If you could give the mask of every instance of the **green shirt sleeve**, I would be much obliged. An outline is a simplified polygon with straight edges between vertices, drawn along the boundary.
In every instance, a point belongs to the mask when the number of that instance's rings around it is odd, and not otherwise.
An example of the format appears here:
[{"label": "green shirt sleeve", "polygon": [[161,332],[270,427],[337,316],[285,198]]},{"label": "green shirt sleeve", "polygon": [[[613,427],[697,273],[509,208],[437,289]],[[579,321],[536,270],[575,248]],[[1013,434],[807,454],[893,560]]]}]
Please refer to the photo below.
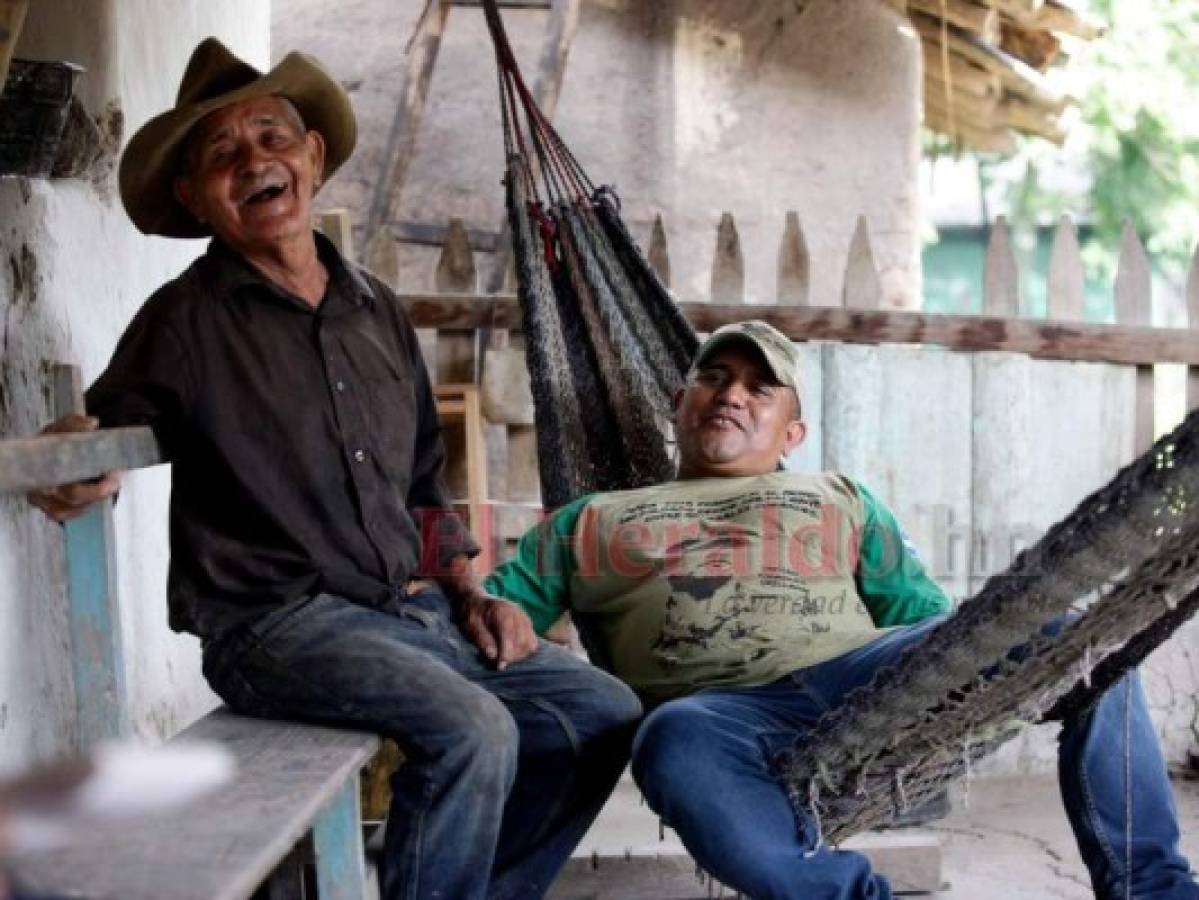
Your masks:
[{"label": "green shirt sleeve", "polygon": [[592,495],[585,495],[558,509],[545,521],[530,529],[520,538],[513,557],[496,568],[484,581],[484,586],[490,593],[517,603],[529,615],[538,634],[543,635],[569,606],[569,584],[577,567],[573,547],[574,533],[579,516]]},{"label": "green shirt sleeve", "polygon": [[859,549],[858,564],[855,579],[862,599],[878,627],[910,624],[951,611],[952,603],[927,572],[890,509],[861,484],[856,484],[864,502],[865,514]]}]

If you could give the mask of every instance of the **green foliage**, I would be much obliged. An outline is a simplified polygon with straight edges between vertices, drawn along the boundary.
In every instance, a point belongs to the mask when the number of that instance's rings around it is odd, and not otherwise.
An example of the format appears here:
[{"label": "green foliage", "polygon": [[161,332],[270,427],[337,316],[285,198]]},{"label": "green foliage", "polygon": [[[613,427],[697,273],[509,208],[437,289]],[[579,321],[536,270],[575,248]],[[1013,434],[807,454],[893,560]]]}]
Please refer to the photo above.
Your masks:
[{"label": "green foliage", "polygon": [[[1195,35],[1199,33],[1199,3],[1170,0],[1092,0],[1091,9],[1111,25],[1106,35],[1081,48],[1069,64],[1069,90],[1080,99],[1079,117],[1065,152],[1043,140],[1023,140],[1015,164],[987,165],[988,174],[1007,189],[1015,225],[1027,227],[1068,211],[1090,220],[1094,233],[1085,255],[1092,275],[1109,275],[1114,268],[1123,221],[1131,221],[1163,277],[1180,287],[1199,234],[1199,57],[1195,52]],[[1070,164],[1085,167],[1087,177],[1071,188],[1050,187],[1062,179],[1046,179],[1045,172]]]}]

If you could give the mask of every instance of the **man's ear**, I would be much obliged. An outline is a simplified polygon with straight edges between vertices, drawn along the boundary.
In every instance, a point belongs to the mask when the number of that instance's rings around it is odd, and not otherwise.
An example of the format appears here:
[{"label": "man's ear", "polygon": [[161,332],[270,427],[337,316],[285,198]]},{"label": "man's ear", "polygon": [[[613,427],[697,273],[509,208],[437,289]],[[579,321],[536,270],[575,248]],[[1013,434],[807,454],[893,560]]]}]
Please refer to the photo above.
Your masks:
[{"label": "man's ear", "polygon": [[305,134],[305,143],[313,165],[314,177],[314,191],[322,185],[323,181],[326,147],[325,140],[319,132],[310,129]]},{"label": "man's ear", "polygon": [[783,454],[787,455],[801,445],[805,438],[807,430],[806,425],[803,421],[796,419],[789,422],[786,429],[785,436],[785,441],[783,447]]}]

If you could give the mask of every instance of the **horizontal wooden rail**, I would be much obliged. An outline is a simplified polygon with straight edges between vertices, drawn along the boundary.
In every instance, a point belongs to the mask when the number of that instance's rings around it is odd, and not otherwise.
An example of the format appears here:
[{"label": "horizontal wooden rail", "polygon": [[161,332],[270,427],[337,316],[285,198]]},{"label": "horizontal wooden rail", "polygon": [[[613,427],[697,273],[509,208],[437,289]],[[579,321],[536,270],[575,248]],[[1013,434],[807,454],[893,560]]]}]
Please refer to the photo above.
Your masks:
[{"label": "horizontal wooden rail", "polygon": [[[1176,363],[1199,366],[1199,337],[1191,330],[978,316],[926,314],[905,311],[768,305],[685,302],[678,304],[690,322],[698,331],[709,332],[724,324],[749,319],[765,320],[793,339],[870,344],[931,344],[962,351],[1012,351],[1043,359],[1131,364]],[[415,327],[464,332],[479,328],[520,329],[521,321],[519,306],[513,295],[401,294]]]},{"label": "horizontal wooden rail", "polygon": [[96,477],[108,471],[133,469],[155,465],[166,461],[151,430],[145,427],[106,429],[94,432],[45,435],[31,438],[0,441],[0,493],[14,493]]}]

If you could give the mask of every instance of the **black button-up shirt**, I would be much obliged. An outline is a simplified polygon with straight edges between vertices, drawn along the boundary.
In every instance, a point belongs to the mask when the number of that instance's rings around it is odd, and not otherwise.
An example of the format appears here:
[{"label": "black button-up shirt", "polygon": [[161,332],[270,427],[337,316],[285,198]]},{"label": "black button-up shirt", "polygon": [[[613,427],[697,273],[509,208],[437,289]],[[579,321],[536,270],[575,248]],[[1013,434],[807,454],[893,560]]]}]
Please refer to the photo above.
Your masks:
[{"label": "black button-up shirt", "polygon": [[119,342],[109,366],[87,393],[87,408],[104,426],[149,425],[173,465],[170,523],[171,560],[168,587],[172,628],[211,637],[307,593],[326,590],[366,604],[379,603],[410,578],[477,548],[452,513],[443,479],[444,451],[433,395],[411,323],[393,292],[367,272],[346,263],[329,241],[317,234],[318,252],[330,275],[325,297],[316,309],[272,283],[218,241],[183,274],[157,291],[138,313]]}]

